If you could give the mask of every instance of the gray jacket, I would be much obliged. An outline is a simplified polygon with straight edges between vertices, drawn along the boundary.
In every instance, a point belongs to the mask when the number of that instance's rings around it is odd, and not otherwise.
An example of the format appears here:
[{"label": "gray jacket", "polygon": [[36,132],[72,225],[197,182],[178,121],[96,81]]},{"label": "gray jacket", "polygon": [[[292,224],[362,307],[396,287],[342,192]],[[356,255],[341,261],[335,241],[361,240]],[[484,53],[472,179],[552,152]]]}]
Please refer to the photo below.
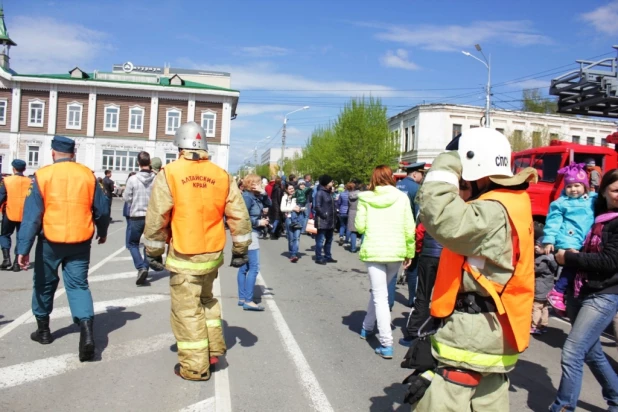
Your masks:
[{"label": "gray jacket", "polygon": [[553,255],[540,255],[535,258],[535,295],[534,299],[537,301],[547,301],[547,294],[551,291],[554,286],[554,277],[558,269],[558,265]]},{"label": "gray jacket", "polygon": [[358,196],[361,191],[356,190],[349,192],[349,199],[348,217],[347,230],[351,232],[356,232],[355,221],[357,211],[358,203]]},{"label": "gray jacket", "polygon": [[129,204],[130,209],[129,214],[130,217],[145,217],[153,185],[152,184],[156,176],[157,175],[153,172],[141,170],[135,175],[130,177],[127,181],[123,197],[124,201]]}]

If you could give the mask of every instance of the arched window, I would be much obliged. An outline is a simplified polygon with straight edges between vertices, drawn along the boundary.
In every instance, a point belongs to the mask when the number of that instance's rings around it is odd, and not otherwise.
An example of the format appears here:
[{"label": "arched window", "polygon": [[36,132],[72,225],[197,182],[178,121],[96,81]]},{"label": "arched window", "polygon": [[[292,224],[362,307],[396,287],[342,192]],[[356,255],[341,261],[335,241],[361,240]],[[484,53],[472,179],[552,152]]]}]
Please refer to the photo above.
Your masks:
[{"label": "arched window", "polygon": [[166,110],[166,129],[165,133],[169,135],[173,135],[180,126],[182,111],[176,108],[171,108]]},{"label": "arched window", "polygon": [[216,119],[217,116],[215,112],[211,111],[204,111],[201,115],[201,126],[205,129],[206,133],[206,137],[215,137]]},{"label": "arched window", "polygon": [[83,106],[80,102],[72,102],[67,105],[66,129],[73,129],[77,130],[81,129],[82,118]]}]

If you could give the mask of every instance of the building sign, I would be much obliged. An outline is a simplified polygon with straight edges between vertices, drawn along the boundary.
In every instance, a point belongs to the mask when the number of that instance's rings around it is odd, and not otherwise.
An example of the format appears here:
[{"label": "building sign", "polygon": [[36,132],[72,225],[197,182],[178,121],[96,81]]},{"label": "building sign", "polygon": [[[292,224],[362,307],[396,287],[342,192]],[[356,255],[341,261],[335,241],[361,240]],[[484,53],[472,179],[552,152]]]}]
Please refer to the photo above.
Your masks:
[{"label": "building sign", "polygon": [[129,61],[122,64],[115,64],[113,67],[113,72],[136,73],[134,72],[145,73],[163,73],[163,67],[147,66],[140,66],[136,65]]}]

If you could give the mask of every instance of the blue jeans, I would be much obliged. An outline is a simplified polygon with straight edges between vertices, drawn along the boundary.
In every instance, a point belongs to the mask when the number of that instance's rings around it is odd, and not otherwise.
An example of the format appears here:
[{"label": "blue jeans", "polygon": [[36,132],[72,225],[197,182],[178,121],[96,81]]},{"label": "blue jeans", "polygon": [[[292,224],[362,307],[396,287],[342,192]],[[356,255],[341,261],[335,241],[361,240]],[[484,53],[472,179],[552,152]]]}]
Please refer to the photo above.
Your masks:
[{"label": "blue jeans", "polygon": [[299,215],[300,221],[298,222],[302,225],[301,233],[305,234],[306,233],[306,229],[307,223],[309,219],[309,208],[305,206],[301,206],[306,208],[305,210],[300,212]]},{"label": "blue jeans", "polygon": [[334,232],[332,229],[318,229],[316,240],[316,246],[315,250],[316,256],[316,261],[332,259],[331,250]]},{"label": "blue jeans", "polygon": [[286,224],[288,244],[288,249],[290,257],[296,257],[298,252],[299,247],[300,229],[292,230],[289,228],[292,223],[292,219],[288,217],[285,222]]},{"label": "blue jeans", "polygon": [[254,250],[248,250],[248,256],[249,262],[239,268],[237,276],[238,288],[239,301],[248,302],[253,302],[253,295],[257,277],[260,268],[259,259],[259,248]]},{"label": "blue jeans", "polygon": [[349,232],[350,251],[352,252],[356,252],[357,248],[357,244],[356,246],[357,240],[357,233],[355,232]]},{"label": "blue jeans", "polygon": [[133,260],[134,265],[137,270],[148,269],[149,265],[146,259],[146,251],[144,247],[143,256],[139,251],[140,239],[144,231],[145,223],[145,219],[129,219],[129,229],[128,240],[126,246],[130,253]]},{"label": "blue jeans", "polygon": [[344,236],[345,234],[346,238],[347,242],[349,238],[349,233],[347,230],[348,219],[348,215],[339,215],[340,226],[339,231],[339,236],[340,238]]},{"label": "blue jeans", "polygon": [[396,275],[395,275],[388,284],[388,299],[389,307],[392,311],[392,309],[394,305],[396,293],[396,284],[398,276]]},{"label": "blue jeans", "polygon": [[603,396],[609,406],[608,411],[618,412],[618,377],[605,356],[600,340],[600,335],[612,321],[618,309],[618,295],[614,294],[589,295],[582,300],[575,303],[575,320],[563,348],[561,364],[562,368],[562,375],[555,401],[550,407],[550,411],[574,411],[577,405],[582,383],[584,361],[586,363],[601,386]]},{"label": "blue jeans", "polygon": [[408,304],[411,308],[413,306],[416,297],[416,293],[418,276],[418,257],[412,261],[411,265],[406,271],[406,275],[409,295]]},{"label": "blue jeans", "polygon": [[275,234],[276,233],[279,222],[279,220],[274,220],[272,223],[272,228],[270,233],[273,234]]}]

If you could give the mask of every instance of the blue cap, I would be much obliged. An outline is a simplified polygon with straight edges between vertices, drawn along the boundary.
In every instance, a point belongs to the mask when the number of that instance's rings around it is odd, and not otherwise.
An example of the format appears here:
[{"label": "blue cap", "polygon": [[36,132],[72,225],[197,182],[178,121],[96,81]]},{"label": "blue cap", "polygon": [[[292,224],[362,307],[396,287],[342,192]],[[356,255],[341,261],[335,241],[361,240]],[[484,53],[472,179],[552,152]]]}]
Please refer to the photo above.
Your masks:
[{"label": "blue cap", "polygon": [[66,153],[74,153],[75,144],[74,140],[71,139],[64,136],[54,136],[54,137],[51,143],[51,148],[57,152]]},{"label": "blue cap", "polygon": [[20,159],[14,159],[11,164],[13,168],[14,168],[18,171],[23,172],[26,168],[26,162]]},{"label": "blue cap", "polygon": [[405,171],[406,169],[409,173],[410,172],[417,170],[423,170],[425,167],[425,162],[417,162],[405,166]]}]

